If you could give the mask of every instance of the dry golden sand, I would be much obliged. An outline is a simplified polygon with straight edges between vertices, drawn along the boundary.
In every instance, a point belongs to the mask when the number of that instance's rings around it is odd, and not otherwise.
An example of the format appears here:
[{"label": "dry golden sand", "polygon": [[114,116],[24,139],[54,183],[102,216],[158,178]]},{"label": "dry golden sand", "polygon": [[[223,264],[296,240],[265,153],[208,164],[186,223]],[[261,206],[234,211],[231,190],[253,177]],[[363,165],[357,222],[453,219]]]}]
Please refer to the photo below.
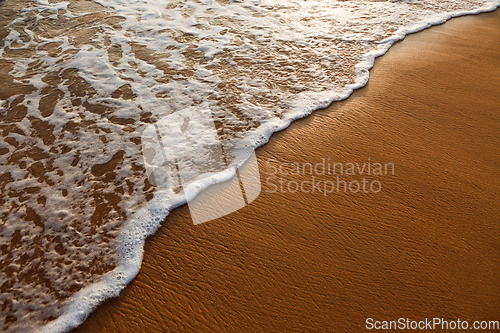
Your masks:
[{"label": "dry golden sand", "polygon": [[[267,145],[257,151],[262,181],[262,193],[256,201],[239,211],[214,221],[193,226],[186,205],[175,210],[155,235],[147,240],[143,265],[138,276],[118,297],[100,306],[76,332],[320,332],[364,330],[366,317],[380,320],[442,318],[449,320],[500,320],[500,38],[500,16],[497,12],[455,19],[445,24],[408,37],[376,62],[368,86],[355,92],[350,98],[295,123],[283,132],[275,134]],[[265,163],[269,160],[318,163],[324,157],[339,162],[391,162],[395,164],[395,175],[372,176],[384,185],[379,194],[332,193],[325,197],[320,193],[266,193],[273,188],[265,183],[271,169]],[[288,176],[288,181],[310,180],[311,176]]]}]

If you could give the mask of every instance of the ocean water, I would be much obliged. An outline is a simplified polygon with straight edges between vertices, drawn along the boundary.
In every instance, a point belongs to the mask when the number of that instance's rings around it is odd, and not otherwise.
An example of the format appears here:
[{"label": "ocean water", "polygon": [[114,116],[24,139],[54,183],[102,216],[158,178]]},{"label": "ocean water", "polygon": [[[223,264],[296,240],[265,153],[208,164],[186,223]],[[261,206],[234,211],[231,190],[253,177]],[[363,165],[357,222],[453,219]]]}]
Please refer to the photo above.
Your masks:
[{"label": "ocean water", "polygon": [[[500,5],[500,1],[410,1],[220,0],[149,0],[49,1],[5,0],[0,2],[0,246],[0,330],[8,332],[32,331],[64,332],[81,323],[95,306],[107,298],[116,296],[139,271],[145,238],[154,232],[172,209],[186,201],[184,193],[175,182],[151,171],[148,166],[157,156],[149,155],[144,133],[154,127],[168,129],[170,141],[163,141],[165,151],[189,165],[184,190],[194,194],[214,183],[229,179],[258,146],[265,144],[273,132],[286,128],[291,122],[335,101],[347,98],[352,90],[365,85],[375,57],[384,54],[393,43],[408,34],[445,21],[451,17],[493,10]],[[225,147],[224,164],[206,165],[216,148]],[[187,130],[194,139],[187,147],[181,137]],[[191,114],[189,123],[185,122],[184,114]]]}]

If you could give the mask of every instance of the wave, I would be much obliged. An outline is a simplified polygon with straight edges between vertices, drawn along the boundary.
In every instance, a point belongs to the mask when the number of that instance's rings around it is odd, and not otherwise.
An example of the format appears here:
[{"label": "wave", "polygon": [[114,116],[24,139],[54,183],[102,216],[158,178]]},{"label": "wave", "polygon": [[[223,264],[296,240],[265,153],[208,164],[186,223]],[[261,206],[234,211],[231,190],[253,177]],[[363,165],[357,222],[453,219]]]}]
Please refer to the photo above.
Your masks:
[{"label": "wave", "polygon": [[[40,1],[28,4],[21,13],[10,12],[5,16],[12,19],[1,27],[0,61],[9,70],[1,74],[7,88],[0,96],[1,129],[0,162],[5,171],[0,176],[3,197],[2,220],[2,281],[0,301],[16,300],[17,306],[8,305],[3,325],[6,331],[33,329],[43,332],[64,332],[81,324],[92,310],[105,299],[115,297],[139,273],[145,239],[156,231],[172,209],[187,202],[185,193],[196,194],[214,184],[230,180],[258,147],[266,143],[274,132],[285,129],[290,123],[334,102],[348,98],[352,91],[366,85],[375,59],[407,35],[444,22],[453,17],[496,10],[500,1],[304,1],[246,0],[238,1],[212,0],[156,1],[110,0],[91,2],[56,2]],[[159,125],[166,116],[173,129],[191,125],[194,137],[217,138],[224,148],[226,163],[200,178],[197,172],[183,182],[183,192],[171,182],[162,186],[149,174],[143,154],[145,130]],[[209,153],[204,147],[183,147],[178,134],[171,134],[170,153],[179,160],[204,162]],[[212,119],[208,128],[199,117],[186,126],[178,115],[187,109]],[[0,6],[9,10],[10,0]]]}]

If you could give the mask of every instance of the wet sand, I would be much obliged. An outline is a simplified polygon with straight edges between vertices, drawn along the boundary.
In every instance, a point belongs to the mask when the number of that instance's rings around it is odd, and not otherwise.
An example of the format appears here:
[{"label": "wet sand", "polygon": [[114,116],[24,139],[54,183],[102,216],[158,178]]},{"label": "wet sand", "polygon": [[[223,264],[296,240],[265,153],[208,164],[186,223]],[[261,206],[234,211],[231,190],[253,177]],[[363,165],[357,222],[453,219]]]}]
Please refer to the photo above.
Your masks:
[{"label": "wet sand", "polygon": [[[368,85],[345,100],[294,123],[285,131],[275,134],[267,145],[257,150],[263,191],[254,202],[233,214],[196,226],[192,224],[187,205],[174,210],[155,235],[147,240],[143,264],[139,274],[120,296],[101,305],[75,332],[340,332],[365,330],[365,319],[383,320],[441,318],[448,320],[500,320],[500,127],[500,12],[454,19],[443,25],[409,36],[376,62]],[[268,193],[274,188],[265,182],[276,162],[319,163],[323,158],[342,163],[394,163],[394,173],[366,176],[368,182],[379,181],[383,188],[377,193],[300,193]],[[286,183],[310,181],[312,175],[285,175],[285,171],[277,175]],[[344,175],[345,181],[360,180],[363,175]],[[315,174],[317,182],[336,178]]]}]

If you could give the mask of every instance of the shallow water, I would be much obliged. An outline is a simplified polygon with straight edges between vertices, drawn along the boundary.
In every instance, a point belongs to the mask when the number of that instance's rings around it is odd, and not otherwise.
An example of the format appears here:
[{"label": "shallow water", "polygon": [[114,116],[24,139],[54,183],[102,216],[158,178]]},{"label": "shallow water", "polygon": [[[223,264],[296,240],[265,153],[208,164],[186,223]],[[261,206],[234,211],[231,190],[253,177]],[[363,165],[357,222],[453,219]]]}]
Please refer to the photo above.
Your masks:
[{"label": "shallow water", "polygon": [[[3,331],[41,330],[62,331],[78,324],[94,306],[107,297],[115,295],[134,277],[140,264],[144,237],[155,230],[171,209],[185,200],[174,185],[159,186],[146,170],[142,150],[144,129],[168,117],[172,128],[185,126],[181,119],[170,116],[189,108],[200,114],[207,113],[227,154],[224,166],[240,164],[252,149],[266,142],[272,132],[287,126],[291,120],[345,97],[355,88],[365,84],[375,55],[382,55],[393,42],[412,32],[468,11],[492,9],[499,4],[485,1],[260,1],[110,1],[35,2],[7,0],[0,3],[0,73],[2,85],[0,92],[0,147],[1,227],[0,301],[3,305],[0,318]],[[207,149],[183,149],[173,143],[173,152],[179,160],[203,160]],[[201,138],[210,136],[201,121],[191,123]]]}]

